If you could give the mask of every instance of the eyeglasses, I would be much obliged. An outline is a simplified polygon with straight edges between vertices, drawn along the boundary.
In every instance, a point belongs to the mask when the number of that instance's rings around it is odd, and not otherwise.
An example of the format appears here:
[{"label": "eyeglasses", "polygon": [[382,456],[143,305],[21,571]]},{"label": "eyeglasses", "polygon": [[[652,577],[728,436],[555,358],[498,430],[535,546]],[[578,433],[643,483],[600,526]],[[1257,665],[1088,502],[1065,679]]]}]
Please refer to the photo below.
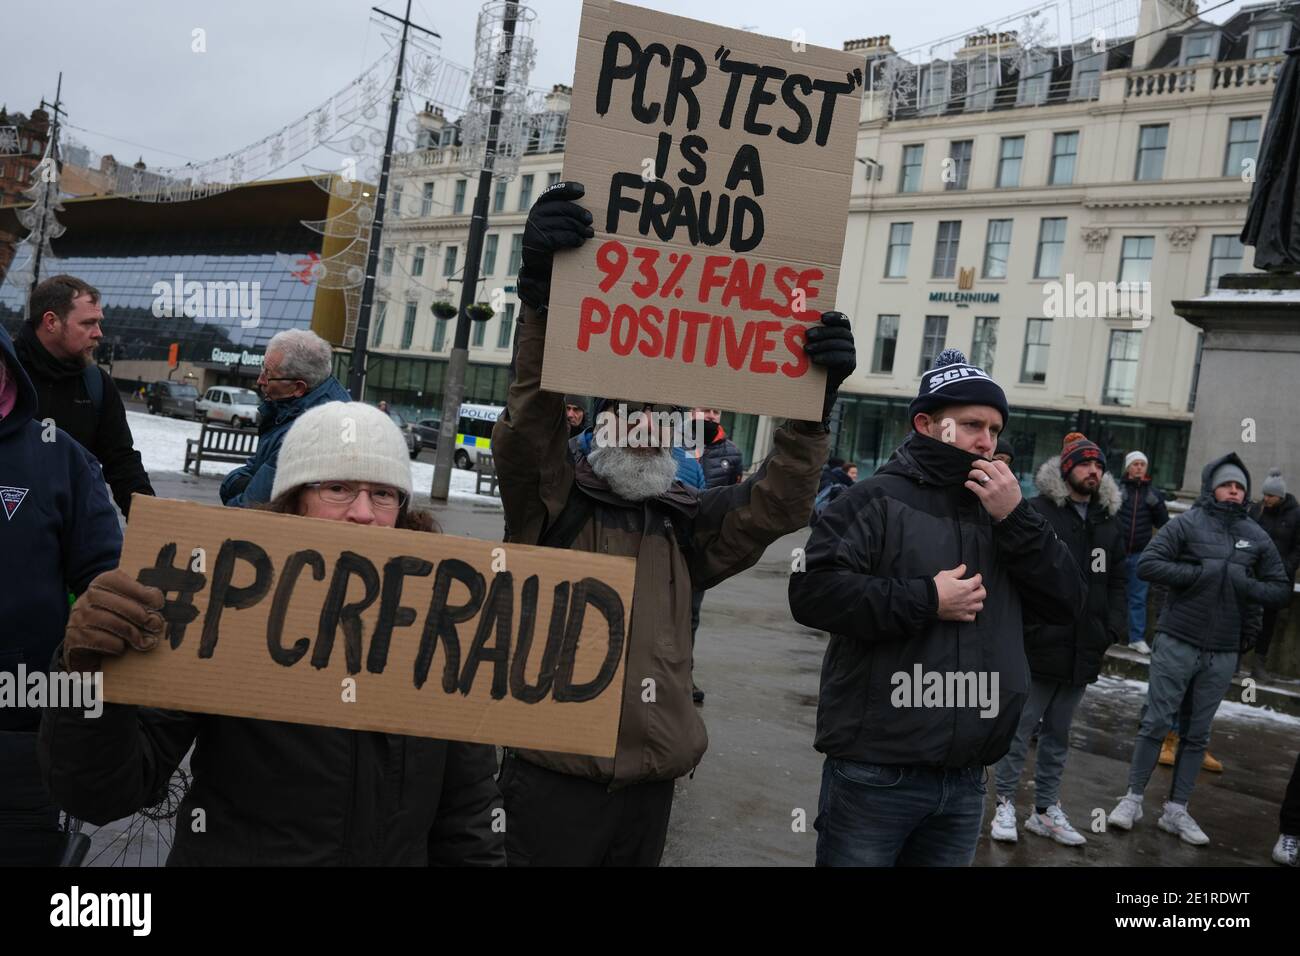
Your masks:
[{"label": "eyeglasses", "polygon": [[407,503],[408,497],[404,491],[387,485],[370,485],[366,483],[338,481],[308,483],[305,487],[314,489],[323,502],[336,505],[348,505],[355,501],[363,490],[368,493],[372,507],[379,511],[391,511],[400,509]]}]

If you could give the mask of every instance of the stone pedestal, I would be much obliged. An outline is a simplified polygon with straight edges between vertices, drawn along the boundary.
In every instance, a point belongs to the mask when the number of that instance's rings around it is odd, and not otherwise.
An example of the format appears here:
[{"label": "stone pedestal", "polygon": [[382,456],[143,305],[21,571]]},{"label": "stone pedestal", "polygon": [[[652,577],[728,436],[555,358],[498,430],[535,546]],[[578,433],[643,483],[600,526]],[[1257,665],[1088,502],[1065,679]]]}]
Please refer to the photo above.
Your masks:
[{"label": "stone pedestal", "polygon": [[[1211,294],[1201,299],[1172,302],[1174,312],[1204,331],[1195,407],[1182,488],[1196,494],[1200,489],[1202,467],[1210,460],[1230,452],[1238,453],[1250,472],[1252,500],[1260,499],[1260,485],[1271,467],[1280,467],[1293,493],[1300,492],[1300,274],[1249,273],[1225,275]],[[1296,613],[1298,602],[1293,598],[1292,611],[1279,626],[1278,645],[1270,654],[1278,671],[1300,676],[1300,613]]]}]

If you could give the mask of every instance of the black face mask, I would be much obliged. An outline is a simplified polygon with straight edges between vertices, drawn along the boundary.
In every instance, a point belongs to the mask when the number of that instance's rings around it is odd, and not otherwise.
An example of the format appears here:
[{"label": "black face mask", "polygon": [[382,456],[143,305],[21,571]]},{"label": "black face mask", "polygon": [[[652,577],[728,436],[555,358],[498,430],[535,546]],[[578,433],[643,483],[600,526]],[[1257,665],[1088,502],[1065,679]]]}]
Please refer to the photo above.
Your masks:
[{"label": "black face mask", "polygon": [[703,434],[705,442],[708,444],[715,442],[721,430],[720,423],[712,421],[705,420],[703,424]]},{"label": "black face mask", "polygon": [[956,445],[940,441],[915,431],[909,438],[907,446],[912,456],[933,483],[942,486],[964,486],[975,461],[986,460],[979,456],[963,450]]}]

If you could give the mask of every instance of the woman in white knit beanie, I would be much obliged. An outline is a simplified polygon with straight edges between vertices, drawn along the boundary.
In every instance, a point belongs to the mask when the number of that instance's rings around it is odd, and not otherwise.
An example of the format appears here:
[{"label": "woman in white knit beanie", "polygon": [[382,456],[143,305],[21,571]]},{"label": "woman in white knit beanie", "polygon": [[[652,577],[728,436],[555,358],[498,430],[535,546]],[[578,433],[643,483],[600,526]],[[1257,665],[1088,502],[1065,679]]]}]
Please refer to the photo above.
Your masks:
[{"label": "woman in white knit beanie", "polygon": [[[192,746],[192,782],[178,812],[168,865],[452,865],[505,866],[504,836],[496,825],[501,806],[495,749],[487,745],[214,714],[198,714],[106,704],[102,720],[87,720],[78,709],[51,711],[42,732],[51,792],[67,812],[94,823],[106,823],[153,805]],[[406,445],[396,425],[377,409],[358,403],[334,402],[315,407],[299,416],[280,446],[272,500],[264,510],[371,526],[434,530],[433,517],[409,507],[412,484]],[[151,652],[164,637],[161,594],[118,568],[98,576],[72,609],[62,654],[75,670],[99,670],[100,657]],[[384,567],[383,589],[426,567],[418,548]],[[302,551],[297,574],[323,580],[325,562],[316,551]],[[389,626],[407,627],[412,609],[400,606]],[[268,643],[270,631],[230,635],[234,639]],[[300,654],[310,638],[284,633]],[[206,826],[195,830],[189,823],[201,807]],[[340,528],[339,545],[344,548],[350,532]],[[378,578],[366,581],[366,589],[380,589]]]}]

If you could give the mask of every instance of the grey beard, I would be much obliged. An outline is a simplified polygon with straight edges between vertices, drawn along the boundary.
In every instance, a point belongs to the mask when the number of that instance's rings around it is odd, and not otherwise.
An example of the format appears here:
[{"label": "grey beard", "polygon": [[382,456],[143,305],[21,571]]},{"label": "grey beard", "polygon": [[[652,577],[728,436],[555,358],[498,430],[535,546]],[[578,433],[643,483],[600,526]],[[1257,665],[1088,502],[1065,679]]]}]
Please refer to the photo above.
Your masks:
[{"label": "grey beard", "polygon": [[607,482],[613,492],[621,498],[630,501],[640,501],[656,497],[666,492],[671,486],[676,477],[677,465],[672,456],[670,448],[664,447],[655,455],[636,453],[626,448],[613,447],[593,447],[587,457],[595,474]]}]

